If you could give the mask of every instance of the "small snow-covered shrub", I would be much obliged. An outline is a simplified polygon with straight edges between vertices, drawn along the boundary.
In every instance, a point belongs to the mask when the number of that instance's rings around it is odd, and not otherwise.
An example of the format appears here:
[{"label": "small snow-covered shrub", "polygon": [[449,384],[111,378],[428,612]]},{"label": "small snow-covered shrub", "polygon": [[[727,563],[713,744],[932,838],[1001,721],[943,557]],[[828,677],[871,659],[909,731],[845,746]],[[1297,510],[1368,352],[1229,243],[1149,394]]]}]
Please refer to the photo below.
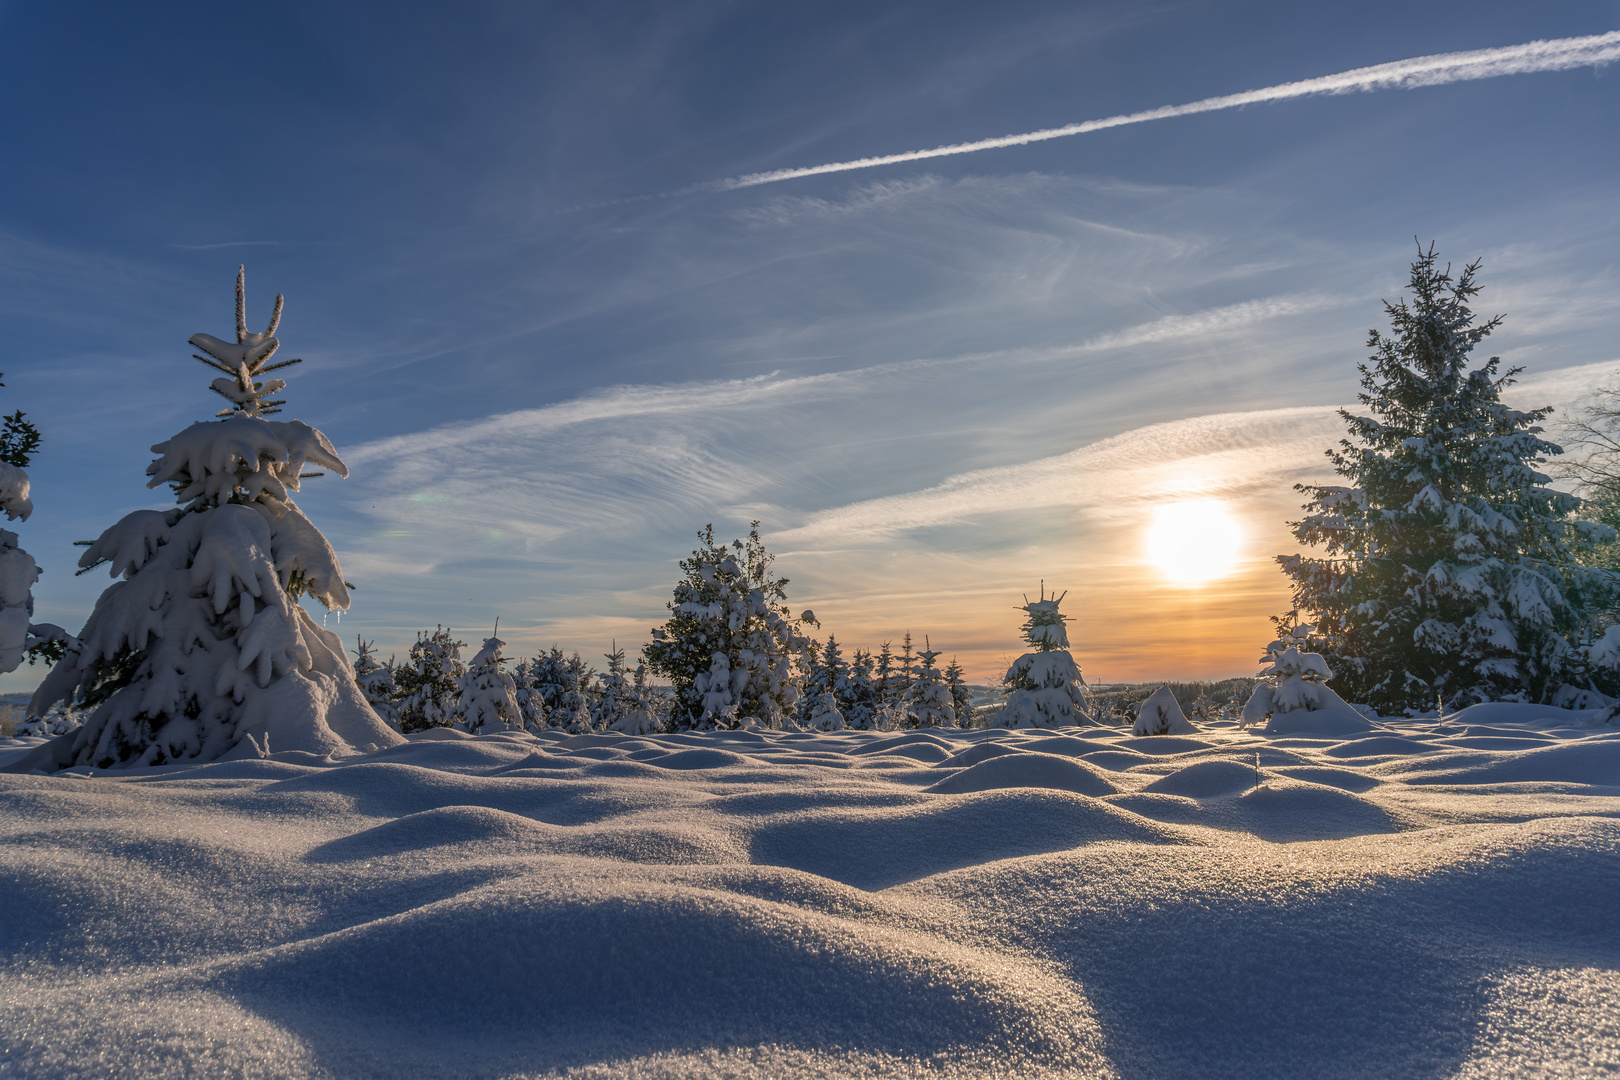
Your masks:
[{"label": "small snow-covered shrub", "polygon": [[1347,731],[1363,730],[1371,726],[1366,716],[1324,684],[1333,674],[1320,654],[1300,651],[1300,643],[1308,639],[1315,627],[1303,623],[1287,632],[1286,636],[1270,643],[1262,660],[1261,679],[1242,712],[1241,725],[1245,727],[1269,720],[1268,733],[1283,734],[1296,730]]},{"label": "small snow-covered shrub", "polygon": [[1133,736],[1185,735],[1196,734],[1197,728],[1186,718],[1169,685],[1161,687],[1140,704],[1133,727]]}]

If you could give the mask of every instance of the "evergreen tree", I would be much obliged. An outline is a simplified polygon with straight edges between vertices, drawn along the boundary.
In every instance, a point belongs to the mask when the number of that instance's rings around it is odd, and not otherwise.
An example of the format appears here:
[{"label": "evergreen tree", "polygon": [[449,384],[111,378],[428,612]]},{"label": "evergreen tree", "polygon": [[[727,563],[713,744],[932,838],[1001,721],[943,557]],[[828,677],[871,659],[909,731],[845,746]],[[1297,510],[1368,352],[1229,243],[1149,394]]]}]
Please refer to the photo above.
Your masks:
[{"label": "evergreen tree", "polygon": [[714,541],[712,524],[698,535],[702,545],[679,564],[685,576],[674,588],[669,621],[652,631],[653,640],[643,651],[650,669],[671,680],[675,696],[675,721],[681,727],[728,727],[746,721],[777,729],[792,718],[801,695],[802,662],[809,642],[800,629],[805,618],[792,616],[785,602],[787,580],[772,572],[774,557],[765,550],[755,521],[745,542],[739,539],[728,546]]},{"label": "evergreen tree", "polygon": [[823,692],[816,695],[814,706],[811,710],[806,725],[810,730],[826,732],[844,730],[846,726],[844,718],[838,707],[836,696],[830,692]]},{"label": "evergreen tree", "polygon": [[894,694],[897,681],[897,669],[890,642],[884,641],[881,645],[874,667],[873,680],[879,707],[892,703],[895,699]]},{"label": "evergreen tree", "polygon": [[[951,700],[951,692],[937,666],[938,652],[931,649],[931,645],[925,635],[925,647],[918,655],[919,662],[914,678],[904,694],[916,727],[957,727],[957,714]],[[908,633],[906,644],[909,654],[910,642]]]},{"label": "evergreen tree", "polygon": [[592,730],[591,706],[592,698],[590,683],[594,674],[577,652],[568,656],[555,644],[548,653],[536,658],[534,662],[534,685],[544,703],[548,727],[577,734]]},{"label": "evergreen tree", "polygon": [[600,680],[600,689],[592,708],[593,727],[597,730],[614,729],[637,705],[625,663],[625,651],[617,648],[615,640],[612,650],[605,657],[609,667]]},{"label": "evergreen tree", "polygon": [[848,694],[849,670],[835,636],[830,634],[826,645],[816,649],[808,669],[809,673],[804,686],[804,695],[801,701],[801,720],[808,724],[813,713],[820,708],[819,698],[823,693]]},{"label": "evergreen tree", "polygon": [[521,725],[521,712],[516,695],[516,685],[511,675],[502,669],[505,659],[502,653],[505,642],[492,634],[469,664],[459,683],[456,727],[472,734],[496,734]]},{"label": "evergreen tree", "polygon": [[1067,619],[1058,609],[1065,594],[1046,599],[1043,582],[1039,601],[1025,603],[1026,620],[1022,629],[1026,641],[1035,651],[1022,655],[1011,665],[1004,678],[1008,704],[992,721],[993,725],[1007,727],[1045,727],[1074,724],[1087,718],[1084,682],[1078,665],[1068,650]]},{"label": "evergreen tree", "polygon": [[916,677],[917,660],[913,653],[913,645],[910,632],[904,633],[901,655],[895,662],[895,677],[890,700],[907,701],[907,696]]},{"label": "evergreen tree", "polygon": [[974,727],[974,710],[971,693],[964,681],[964,670],[955,657],[944,672],[944,679],[957,720],[958,727]]},{"label": "evergreen tree", "polygon": [[834,691],[839,695],[839,707],[848,728],[859,730],[870,730],[874,728],[876,714],[881,704],[875,673],[875,660],[870,650],[856,649],[853,653],[844,689]]},{"label": "evergreen tree", "polygon": [[385,663],[378,662],[374,642],[368,642],[357,635],[356,659],[354,665],[356,682],[367,701],[378,715],[396,731],[401,729],[397,699],[399,691],[395,681],[395,661],[393,656]]},{"label": "evergreen tree", "polygon": [[349,607],[349,591],[332,547],[292,500],[311,464],[346,477],[348,471],[323,433],[300,421],[268,420],[282,402],[271,397],[286,384],[263,376],[298,361],[272,362],[283,301],[278,295],[266,332],[246,329],[244,275],[238,271],[235,343],[198,333],[189,339],[203,363],[222,373],[210,386],[232,403],[215,421],[199,422],[155,446],[148,487],[170,486],[179,505],[171,510],[135,510],[85,546],[82,569],[108,564],[115,583],[102,594],[83,630],[37,690],[29,708],[37,716],[62,699],[90,710],[83,727],[42,747],[18,766],[52,769],[77,764],[107,767],[212,761],[224,755],[296,750],[326,755],[392,745],[399,739],[365,702],[340,639],[316,624],[298,601],[306,595],[339,612]]},{"label": "evergreen tree", "polygon": [[467,671],[459,653],[466,643],[455,640],[453,633],[441,625],[433,633],[419,632],[417,640],[412,646],[406,663],[395,670],[395,681],[399,693],[398,704],[401,729],[405,733],[454,725],[458,717],[462,680]]},{"label": "evergreen tree", "polygon": [[513,673],[517,703],[523,728],[531,733],[537,734],[548,727],[548,711],[544,694],[537,682],[539,660],[524,660],[519,662]]},{"label": "evergreen tree", "polygon": [[[1616,575],[1578,562],[1608,531],[1572,519],[1580,500],[1552,489],[1537,467],[1562,449],[1539,437],[1548,408],[1519,412],[1499,399],[1520,368],[1499,373],[1499,357],[1470,369],[1471,350],[1500,324],[1500,317],[1478,322],[1468,303],[1478,294],[1476,261],[1453,279],[1430,246],[1410,267],[1411,300],[1385,305],[1392,332],[1370,332],[1371,358],[1359,366],[1365,415],[1340,410],[1350,435],[1327,455],[1348,486],[1303,485],[1306,515],[1291,526],[1297,540],[1323,554],[1278,556],[1292,584],[1295,609],[1315,616],[1315,634],[1304,644],[1322,655],[1342,693],[1385,712],[1432,709],[1438,696],[1448,708],[1503,699],[1547,701],[1563,682],[1592,674],[1583,648],[1595,615],[1614,603]],[[1279,638],[1292,631],[1286,617],[1278,620]]]}]

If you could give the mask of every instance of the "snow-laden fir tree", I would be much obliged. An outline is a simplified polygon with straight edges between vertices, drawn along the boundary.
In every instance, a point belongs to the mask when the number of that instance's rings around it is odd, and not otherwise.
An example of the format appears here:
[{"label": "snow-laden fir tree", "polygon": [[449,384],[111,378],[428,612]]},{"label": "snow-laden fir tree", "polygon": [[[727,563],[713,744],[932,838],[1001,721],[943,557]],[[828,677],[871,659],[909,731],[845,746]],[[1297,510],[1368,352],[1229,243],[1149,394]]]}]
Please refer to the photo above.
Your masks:
[{"label": "snow-laden fir tree", "polygon": [[1245,727],[1270,720],[1268,730],[1273,734],[1288,734],[1296,732],[1343,733],[1367,729],[1371,726],[1364,716],[1325,684],[1334,675],[1321,654],[1307,650],[1315,627],[1308,624],[1294,624],[1291,618],[1285,618],[1278,638],[1265,647],[1260,678],[1241,714],[1240,726]]},{"label": "snow-laden fir tree", "polygon": [[516,696],[516,684],[511,675],[503,669],[506,661],[502,651],[506,643],[493,634],[469,663],[461,679],[455,727],[471,734],[496,734],[521,726],[521,712]]},{"label": "snow-laden fir tree", "polygon": [[1360,365],[1362,413],[1340,410],[1350,436],[1327,454],[1346,485],[1298,485],[1308,498],[1303,519],[1291,525],[1296,539],[1322,554],[1278,557],[1293,586],[1293,608],[1313,614],[1317,630],[1308,644],[1330,665],[1341,693],[1385,712],[1432,709],[1438,695],[1449,709],[1489,700],[1548,700],[1564,682],[1584,675],[1585,655],[1577,643],[1589,633],[1591,616],[1613,603],[1616,575],[1578,562],[1609,530],[1572,519],[1580,501],[1551,487],[1537,467],[1562,449],[1539,437],[1548,408],[1520,412],[1500,400],[1519,368],[1499,373],[1499,357],[1471,367],[1471,352],[1500,322],[1499,316],[1480,323],[1469,305],[1479,291],[1473,262],[1454,279],[1430,247],[1410,266],[1410,300],[1385,305],[1392,331],[1370,333],[1371,358]]},{"label": "snow-laden fir tree", "polygon": [[872,678],[878,706],[889,704],[894,700],[893,692],[897,677],[895,661],[890,641],[883,641],[875,658]]},{"label": "snow-laden fir tree", "polygon": [[375,712],[395,731],[401,730],[398,703],[399,691],[395,681],[395,664],[393,656],[386,662],[378,661],[374,642],[369,642],[357,635],[357,646],[354,667],[357,685]]},{"label": "snow-laden fir tree", "polygon": [[[937,666],[938,651],[932,650],[930,641],[925,635],[925,648],[917,653],[918,663],[904,699],[910,710],[913,725],[920,728],[939,727],[954,728],[957,724],[957,714],[951,699],[951,692]],[[906,642],[908,655],[911,647],[909,633]]]},{"label": "snow-laden fir tree", "polygon": [[629,679],[624,691],[626,704],[608,728],[621,734],[637,736],[662,732],[665,728],[665,718],[659,696],[648,680],[648,670],[644,661],[639,663]]},{"label": "snow-laden fir tree", "polygon": [[852,654],[844,690],[834,689],[839,695],[839,706],[848,727],[857,730],[872,730],[875,726],[875,717],[881,703],[875,675],[875,660],[870,650],[856,649]]},{"label": "snow-laden fir tree", "polygon": [[1039,600],[1023,605],[1026,618],[1022,631],[1028,645],[1034,650],[1019,657],[1007,671],[1003,683],[1007,695],[1005,707],[990,720],[994,727],[1049,727],[1075,724],[1087,720],[1085,686],[1078,664],[1070,653],[1066,625],[1067,617],[1060,612],[1059,606],[1066,593],[1046,598],[1043,581]]},{"label": "snow-laden fir tree", "polygon": [[549,728],[548,712],[543,691],[537,684],[537,672],[538,660],[521,660],[514,670],[513,675],[523,729],[533,734],[537,734]]},{"label": "snow-laden fir tree", "polygon": [[638,709],[639,703],[635,700],[634,690],[626,668],[624,651],[618,648],[615,640],[611,651],[603,656],[608,662],[607,671],[600,677],[598,694],[591,710],[593,728],[597,730],[618,730],[615,725],[620,724],[628,714]]},{"label": "snow-laden fir tree", "polygon": [[809,730],[827,732],[844,730],[846,726],[844,717],[838,706],[838,702],[835,693],[829,691],[816,694],[814,705],[810,712],[805,725]]},{"label": "snow-laden fir tree", "polygon": [[462,680],[467,670],[459,652],[467,644],[456,639],[451,631],[439,624],[433,632],[419,632],[406,661],[395,668],[395,680],[399,695],[398,706],[401,730],[407,733],[439,727],[452,727],[458,719]]},{"label": "snow-laden fir tree", "polygon": [[560,647],[553,645],[549,652],[540,655],[533,662],[533,684],[542,696],[547,716],[546,721],[550,728],[576,734],[593,730],[592,703],[596,695],[592,684],[594,673],[577,652],[571,655],[564,654]]},{"label": "snow-laden fir tree", "polygon": [[221,419],[194,424],[154,447],[148,487],[171,486],[179,505],[171,510],[135,510],[87,545],[80,567],[107,565],[116,582],[102,594],[77,640],[41,684],[29,706],[34,716],[68,698],[89,713],[82,728],[44,745],[23,760],[19,768],[112,767],[215,760],[223,756],[294,750],[327,755],[379,748],[400,740],[365,702],[339,638],[319,626],[298,602],[306,596],[340,612],[349,606],[348,589],[332,547],[292,500],[310,464],[346,476],[347,470],[324,434],[301,421],[268,420],[282,402],[271,397],[285,385],[265,374],[297,361],[270,362],[280,344],[275,336],[284,301],[278,295],[267,331],[250,333],[246,327],[243,275],[238,272],[235,343],[198,333],[189,340],[205,364],[222,373],[210,386],[230,402]]},{"label": "snow-laden fir tree", "polygon": [[729,545],[714,542],[712,524],[698,535],[702,545],[679,564],[684,574],[668,604],[671,619],[653,631],[653,641],[642,651],[651,670],[670,679],[675,696],[675,722],[682,727],[730,727],[744,722],[779,729],[792,720],[801,692],[801,663],[809,642],[800,629],[805,616],[793,616],[785,603],[787,579],[777,576],[754,521],[746,542],[738,540]]},{"label": "snow-laden fir tree", "polygon": [[[800,712],[802,722],[809,724],[813,715],[820,709],[820,696],[825,693],[847,694],[849,685],[849,669],[835,635],[830,634],[826,644],[817,650],[810,659],[808,673],[803,690]],[[840,728],[844,725],[840,719]]]},{"label": "snow-laden fir tree", "polygon": [[971,692],[965,682],[965,671],[955,657],[944,671],[944,678],[959,727],[974,727],[974,711]]},{"label": "snow-laden fir tree", "polygon": [[917,665],[911,634],[907,630],[903,637],[901,653],[894,661],[895,674],[891,700],[907,700],[907,696],[916,677]]}]

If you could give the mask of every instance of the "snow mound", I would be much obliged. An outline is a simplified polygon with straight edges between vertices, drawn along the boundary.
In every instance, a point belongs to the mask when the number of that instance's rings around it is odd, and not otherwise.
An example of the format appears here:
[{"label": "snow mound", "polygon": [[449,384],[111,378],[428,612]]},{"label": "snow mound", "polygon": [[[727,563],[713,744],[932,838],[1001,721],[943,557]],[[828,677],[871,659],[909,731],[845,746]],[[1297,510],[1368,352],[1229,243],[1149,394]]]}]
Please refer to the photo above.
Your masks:
[{"label": "snow mound", "polygon": [[[269,747],[270,756],[112,772],[76,767],[54,775],[0,774],[0,1029],[9,1072],[33,1078],[124,1076],[426,1077],[808,1077],[1319,1076],[1376,1076],[1602,1076],[1620,1039],[1620,986],[1611,916],[1620,870],[1620,733],[1567,714],[1512,721],[1392,720],[1367,739],[1275,741],[1211,726],[1196,739],[1095,730],[1083,741],[1042,731],[891,733],[865,731],[419,737],[351,759]],[[0,765],[32,751],[24,742],[0,746]]]},{"label": "snow mound", "polygon": [[1197,730],[1184,714],[1168,685],[1161,687],[1140,704],[1132,735],[1138,736],[1189,735],[1196,734]]},{"label": "snow mound", "polygon": [[1084,795],[1097,796],[1114,793],[1118,788],[1098,771],[1079,761],[1043,753],[1013,753],[988,758],[927,788],[928,792],[938,794],[958,794],[1003,788],[1034,787],[1076,792]]},{"label": "snow mound", "polygon": [[1236,761],[1218,760],[1197,762],[1149,784],[1142,791],[1183,796],[1197,799],[1242,792],[1257,787],[1257,777],[1254,769]]}]

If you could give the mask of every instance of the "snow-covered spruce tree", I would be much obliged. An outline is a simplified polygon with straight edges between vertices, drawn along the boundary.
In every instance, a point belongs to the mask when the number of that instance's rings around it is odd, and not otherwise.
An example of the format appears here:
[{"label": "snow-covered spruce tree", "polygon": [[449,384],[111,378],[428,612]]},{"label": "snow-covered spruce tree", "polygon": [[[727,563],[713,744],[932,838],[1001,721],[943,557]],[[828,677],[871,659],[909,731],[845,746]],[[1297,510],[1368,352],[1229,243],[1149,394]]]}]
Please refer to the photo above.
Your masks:
[{"label": "snow-covered spruce tree", "polygon": [[536,680],[538,660],[521,660],[513,672],[517,700],[523,729],[535,735],[548,728],[548,714],[544,694]]},{"label": "snow-covered spruce tree", "polygon": [[549,652],[540,655],[533,662],[533,683],[543,700],[546,712],[546,722],[549,728],[577,734],[593,730],[591,708],[595,696],[591,684],[594,673],[578,654],[567,655],[554,644]]},{"label": "snow-covered spruce tree", "polygon": [[[937,666],[938,651],[932,650],[930,641],[925,634],[925,648],[917,654],[919,662],[905,696],[915,727],[956,727],[957,715],[951,699],[951,692]],[[908,633],[906,644],[909,653],[910,642]]]},{"label": "snow-covered spruce tree", "polygon": [[877,703],[880,707],[894,702],[898,696],[896,690],[898,678],[896,665],[890,642],[884,640],[874,661],[873,676],[873,683],[876,693]]},{"label": "snow-covered spruce tree", "polygon": [[816,694],[814,706],[811,710],[805,726],[810,730],[825,732],[844,730],[847,726],[838,705],[835,693],[828,691]]},{"label": "snow-covered spruce tree", "polygon": [[1315,628],[1309,624],[1297,624],[1281,630],[1279,638],[1267,645],[1259,680],[1241,714],[1240,723],[1243,728],[1270,720],[1268,731],[1274,735],[1299,732],[1346,733],[1372,727],[1365,717],[1325,684],[1333,675],[1323,656],[1305,650]]},{"label": "snow-covered spruce tree", "polygon": [[406,661],[395,668],[395,680],[399,695],[398,705],[401,730],[406,733],[454,725],[458,717],[462,680],[467,671],[459,650],[467,644],[456,640],[451,631],[439,624],[433,633],[419,632]]},{"label": "snow-covered spruce tree", "polygon": [[1323,554],[1278,556],[1293,585],[1294,608],[1316,617],[1311,649],[1322,654],[1343,694],[1385,713],[1431,709],[1438,695],[1449,709],[1489,700],[1548,700],[1565,680],[1584,675],[1585,655],[1575,643],[1590,630],[1590,616],[1614,602],[1616,575],[1578,562],[1609,530],[1571,519],[1580,501],[1550,488],[1537,466],[1562,450],[1539,436],[1548,409],[1515,411],[1499,399],[1519,369],[1498,373],[1499,357],[1470,369],[1470,353],[1501,321],[1478,322],[1468,304],[1478,291],[1475,262],[1453,279],[1430,246],[1410,267],[1411,300],[1385,305],[1392,331],[1370,333],[1371,358],[1360,365],[1364,415],[1340,410],[1351,436],[1327,455],[1348,486],[1298,485],[1308,498],[1303,519],[1290,526],[1299,542]]},{"label": "snow-covered spruce tree", "polygon": [[957,720],[958,727],[974,727],[974,712],[971,693],[965,682],[964,670],[957,659],[954,658],[944,671],[944,679]]},{"label": "snow-covered spruce tree", "polygon": [[[821,707],[820,696],[825,693],[839,694],[841,689],[847,694],[849,671],[835,636],[830,634],[827,643],[809,657],[809,667],[800,704],[800,716],[803,723],[809,724],[813,716]],[[841,719],[840,728],[844,725]]]},{"label": "snow-covered spruce tree", "polygon": [[1034,651],[1020,656],[1007,671],[1003,683],[1007,697],[1005,707],[989,721],[993,727],[1049,727],[1075,724],[1087,719],[1085,685],[1078,665],[1068,650],[1067,619],[1058,608],[1065,594],[1045,598],[1043,581],[1040,597],[1036,602],[1025,601],[1026,621],[1022,629],[1026,642]]},{"label": "snow-covered spruce tree", "polygon": [[879,695],[874,674],[875,662],[870,650],[856,649],[852,655],[845,689],[834,691],[840,694],[839,705],[847,726],[856,730],[872,730],[875,726],[875,716],[880,706]]},{"label": "snow-covered spruce tree", "polygon": [[502,652],[505,642],[492,633],[469,664],[460,681],[456,728],[472,734],[494,734],[510,730],[521,725],[521,712],[516,696],[516,683],[503,667],[506,660]]},{"label": "snow-covered spruce tree", "polygon": [[627,673],[624,650],[618,649],[615,640],[612,650],[603,656],[608,662],[607,671],[600,677],[600,690],[591,710],[593,727],[597,730],[614,729],[636,705],[630,679]]},{"label": "snow-covered spruce tree", "polygon": [[746,539],[727,544],[714,542],[712,524],[698,534],[702,545],[679,563],[684,575],[668,605],[672,618],[652,632],[653,641],[642,651],[651,670],[670,679],[675,696],[674,719],[679,727],[728,727],[747,722],[780,729],[792,717],[801,694],[801,663],[809,641],[799,628],[812,615],[792,616],[785,602],[787,581],[772,572],[773,556],[766,552],[755,521]]},{"label": "snow-covered spruce tree", "polygon": [[895,678],[892,696],[893,700],[907,700],[907,696],[916,677],[917,665],[911,634],[907,630],[903,637],[901,654],[895,661]]},{"label": "snow-covered spruce tree", "polygon": [[283,301],[278,295],[267,331],[255,334],[246,329],[243,274],[238,271],[235,344],[200,333],[189,339],[204,363],[222,373],[210,386],[231,403],[218,420],[196,423],[154,447],[148,487],[171,486],[179,504],[174,510],[135,510],[88,544],[79,564],[86,569],[106,563],[117,581],[102,594],[84,628],[35,693],[29,709],[35,716],[67,698],[89,713],[82,728],[43,745],[14,767],[25,769],[88,765],[104,768],[219,759],[224,756],[300,750],[325,756],[380,748],[400,741],[365,701],[339,638],[319,626],[297,601],[306,595],[340,612],[349,606],[348,590],[332,547],[290,499],[310,464],[347,476],[346,468],[323,433],[300,421],[272,421],[284,382],[263,375],[298,361],[271,363]]},{"label": "snow-covered spruce tree", "polygon": [[369,642],[358,636],[354,668],[357,685],[375,712],[394,730],[400,731],[398,702],[399,692],[395,682],[395,664],[393,656],[386,663],[378,661],[374,642]]}]

